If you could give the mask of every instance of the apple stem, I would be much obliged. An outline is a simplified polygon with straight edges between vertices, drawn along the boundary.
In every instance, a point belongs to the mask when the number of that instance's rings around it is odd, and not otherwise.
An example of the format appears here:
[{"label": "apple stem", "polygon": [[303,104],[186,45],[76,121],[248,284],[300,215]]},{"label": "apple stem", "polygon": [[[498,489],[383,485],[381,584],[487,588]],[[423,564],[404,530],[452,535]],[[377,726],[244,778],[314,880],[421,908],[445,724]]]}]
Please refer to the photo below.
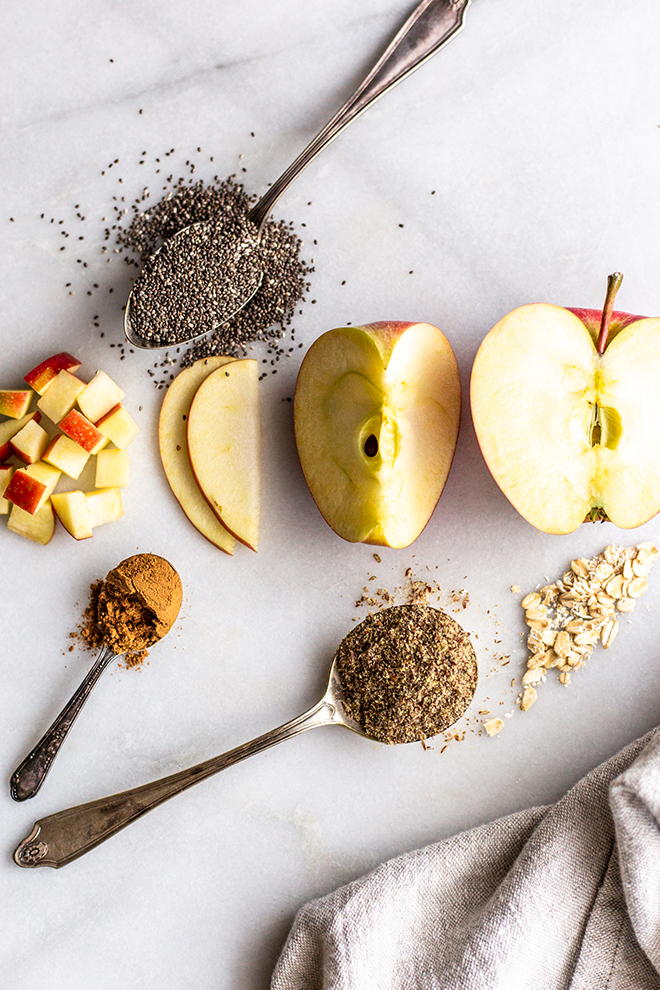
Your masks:
[{"label": "apple stem", "polygon": [[597,345],[597,350],[599,354],[603,354],[606,348],[609,330],[615,299],[623,280],[623,274],[618,271],[608,276],[607,290],[606,294],[605,303],[603,308]]}]

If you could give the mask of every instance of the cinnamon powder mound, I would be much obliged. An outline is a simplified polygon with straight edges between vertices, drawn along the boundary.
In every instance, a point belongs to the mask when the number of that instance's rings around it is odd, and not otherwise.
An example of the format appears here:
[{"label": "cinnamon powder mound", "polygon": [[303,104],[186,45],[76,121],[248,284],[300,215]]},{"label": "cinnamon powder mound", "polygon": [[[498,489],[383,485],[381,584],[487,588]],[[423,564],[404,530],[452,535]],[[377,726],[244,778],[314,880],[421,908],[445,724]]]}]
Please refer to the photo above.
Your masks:
[{"label": "cinnamon powder mound", "polygon": [[126,559],[108,573],[105,581],[96,581],[90,588],[90,600],[83,617],[81,636],[90,647],[100,648],[104,643],[117,654],[126,654],[126,666],[138,666],[147,655],[146,648],[153,645],[170,630],[178,615],[182,599],[182,585],[178,574],[171,564],[163,558],[153,554],[138,554]]}]

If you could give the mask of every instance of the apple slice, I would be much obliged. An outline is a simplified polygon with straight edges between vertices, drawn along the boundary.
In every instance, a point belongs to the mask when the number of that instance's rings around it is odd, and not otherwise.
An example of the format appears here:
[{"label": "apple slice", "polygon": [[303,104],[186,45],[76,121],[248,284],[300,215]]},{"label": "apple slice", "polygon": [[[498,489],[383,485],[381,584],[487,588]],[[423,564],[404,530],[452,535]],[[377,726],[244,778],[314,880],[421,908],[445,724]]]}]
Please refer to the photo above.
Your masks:
[{"label": "apple slice", "polygon": [[[471,397],[474,425],[484,458],[496,482],[522,516],[543,532],[562,534],[573,532],[587,518],[606,518],[624,529],[644,524],[660,510],[660,448],[657,441],[657,423],[660,419],[660,319],[646,319],[611,313],[616,276],[611,276],[607,299],[596,336],[592,311],[580,311],[589,321],[589,326],[573,312],[547,303],[523,306],[506,315],[486,336],[477,353],[472,372]],[[618,332],[608,341],[608,320],[618,315]]]},{"label": "apple slice", "polygon": [[90,455],[90,453],[69,437],[63,434],[59,434],[51,440],[43,454],[43,460],[62,471],[74,480],[79,477]]},{"label": "apple slice", "polygon": [[85,387],[85,383],[80,379],[66,370],[61,370],[49,385],[47,391],[42,395],[37,404],[38,408],[56,424],[60,422],[74,407],[77,397]]},{"label": "apple slice", "polygon": [[187,425],[191,402],[201,383],[216,369],[234,360],[224,355],[201,359],[179,373],[167,389],[160,412],[158,438],[160,453],[164,471],[173,494],[191,523],[209,542],[230,555],[234,553],[235,541],[219,520],[200,491],[191,467],[187,442]]},{"label": "apple slice", "polygon": [[129,483],[129,454],[126,450],[112,449],[110,450],[101,450],[97,455],[95,484],[95,488],[126,487]]},{"label": "apple slice", "polygon": [[87,419],[94,423],[119,403],[125,394],[105,372],[99,370],[78,396],[77,401],[79,408]]},{"label": "apple slice", "polygon": [[2,462],[12,455],[10,444],[11,439],[23,429],[27,423],[33,420],[38,423],[40,421],[41,415],[37,410],[16,421],[11,420],[3,421],[0,425],[0,462]]},{"label": "apple slice", "polygon": [[15,419],[19,419],[27,414],[34,392],[29,389],[27,390],[0,390],[0,414]]},{"label": "apple slice", "polygon": [[80,366],[80,362],[67,352],[61,352],[48,358],[29,372],[24,379],[39,395],[43,395],[46,390],[61,370],[65,370],[73,374]]},{"label": "apple slice", "polygon": [[106,523],[116,521],[124,515],[124,511],[121,494],[121,489],[114,487],[100,490],[85,494],[91,529]]},{"label": "apple slice", "polygon": [[260,513],[260,433],[258,379],[258,365],[256,359],[245,359],[232,362],[216,369],[199,386],[190,407],[187,434],[190,462],[200,490],[223,525],[237,539],[253,550],[257,550]]},{"label": "apple slice", "polygon": [[324,334],[311,346],[299,370],[294,403],[295,436],[302,468],[311,494],[326,521],[343,539],[401,548],[413,543],[428,522],[446,482],[455,450],[460,420],[461,394],[459,370],[451,345],[439,329],[427,323],[390,322],[334,329]]},{"label": "apple slice", "polygon": [[34,516],[16,505],[12,506],[7,525],[8,530],[43,545],[48,544],[52,538],[55,529],[56,517],[51,502],[47,501]]},{"label": "apple slice", "polygon": [[0,515],[8,515],[10,508],[10,503],[4,498],[4,494],[9,483],[10,483],[14,469],[12,465],[0,465]]},{"label": "apple slice", "polygon": [[24,427],[9,440],[9,446],[14,454],[26,463],[31,464],[40,460],[48,444],[48,435],[34,418],[28,421]]},{"label": "apple slice", "polygon": [[63,526],[75,540],[82,540],[93,536],[88,505],[85,495],[82,491],[76,490],[67,492],[54,494],[51,501],[56,514]]},{"label": "apple slice", "polygon": [[59,424],[63,433],[89,453],[95,454],[107,444],[108,440],[79,410],[72,409]]},{"label": "apple slice", "polygon": [[53,492],[61,475],[60,471],[50,465],[41,462],[37,462],[15,472],[5,492],[6,499],[33,515],[41,508]]}]

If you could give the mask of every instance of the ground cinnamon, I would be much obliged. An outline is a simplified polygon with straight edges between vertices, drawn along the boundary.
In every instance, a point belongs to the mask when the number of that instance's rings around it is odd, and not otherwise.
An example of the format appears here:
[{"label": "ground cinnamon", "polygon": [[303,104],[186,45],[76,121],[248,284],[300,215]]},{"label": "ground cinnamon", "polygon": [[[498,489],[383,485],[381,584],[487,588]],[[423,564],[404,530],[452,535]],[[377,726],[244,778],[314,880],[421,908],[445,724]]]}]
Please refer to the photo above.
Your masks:
[{"label": "ground cinnamon", "polygon": [[104,643],[117,654],[126,654],[126,664],[134,667],[146,657],[146,648],[153,645],[167,633],[177,618],[182,600],[182,586],[178,573],[167,560],[154,554],[139,554],[128,558],[108,573],[105,581],[95,582],[90,589],[90,602],[84,615],[81,636],[89,646],[98,648]]}]

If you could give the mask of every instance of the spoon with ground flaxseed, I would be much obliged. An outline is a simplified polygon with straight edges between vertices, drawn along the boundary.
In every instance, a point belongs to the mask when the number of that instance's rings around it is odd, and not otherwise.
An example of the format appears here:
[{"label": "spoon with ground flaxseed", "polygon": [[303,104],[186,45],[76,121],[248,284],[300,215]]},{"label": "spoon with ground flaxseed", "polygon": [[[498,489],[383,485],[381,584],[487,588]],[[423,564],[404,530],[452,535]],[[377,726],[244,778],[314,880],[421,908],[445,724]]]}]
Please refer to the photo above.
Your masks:
[{"label": "spoon with ground flaxseed", "polygon": [[264,276],[263,260],[260,253],[260,238],[264,223],[278,199],[300,173],[343,129],[377,100],[434,54],[460,30],[470,0],[421,0],[360,86],[289,167],[269,188],[265,195],[243,217],[233,214],[187,226],[169,238],[147,263],[137,279],[125,306],[124,329],[127,340],[138,348],[157,349],[187,342],[209,333],[233,317],[258,291]]},{"label": "spoon with ground flaxseed", "polygon": [[170,798],[218,772],[287,739],[318,726],[339,724],[365,737],[381,743],[402,743],[422,741],[447,729],[466,711],[476,691],[478,668],[474,650],[465,631],[454,619],[429,605],[401,605],[372,614],[350,632],[340,644],[331,667],[327,690],[318,704],[291,721],[247,743],[193,767],[121,793],[51,815],[36,822],[29,836],[20,843],[14,854],[14,861],[21,867],[65,866]]},{"label": "spoon with ground flaxseed", "polygon": [[101,645],[100,653],[78,689],[41,739],[10,778],[10,794],[15,801],[22,801],[34,796],[41,787],[66,736],[100,676],[113,660],[126,654],[137,656],[167,634],[177,617],[182,599],[182,588],[179,576],[168,560],[153,554],[138,554],[126,559],[109,572],[105,580],[94,587],[90,604],[93,645]]}]

